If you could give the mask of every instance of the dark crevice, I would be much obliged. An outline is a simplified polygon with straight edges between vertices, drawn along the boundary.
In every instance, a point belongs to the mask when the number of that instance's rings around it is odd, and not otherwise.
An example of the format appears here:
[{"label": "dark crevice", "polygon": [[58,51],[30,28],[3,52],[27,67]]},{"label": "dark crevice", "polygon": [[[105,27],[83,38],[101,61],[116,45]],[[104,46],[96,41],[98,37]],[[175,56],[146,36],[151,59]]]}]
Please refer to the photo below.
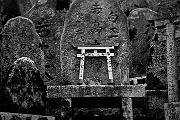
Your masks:
[{"label": "dark crevice", "polygon": [[127,15],[125,16],[129,16],[129,15],[131,11],[129,10],[127,10],[123,12]]},{"label": "dark crevice", "polygon": [[135,28],[129,30],[130,41],[133,41],[135,37],[137,34],[137,29]]},{"label": "dark crevice", "polygon": [[147,85],[147,89],[150,90],[163,90],[167,89],[165,85],[160,81],[160,79],[155,76],[154,75],[153,73],[149,73],[148,72],[146,81]]},{"label": "dark crevice", "polygon": [[56,9],[57,10],[64,10],[64,9],[68,10],[70,6],[70,0],[57,0]]}]

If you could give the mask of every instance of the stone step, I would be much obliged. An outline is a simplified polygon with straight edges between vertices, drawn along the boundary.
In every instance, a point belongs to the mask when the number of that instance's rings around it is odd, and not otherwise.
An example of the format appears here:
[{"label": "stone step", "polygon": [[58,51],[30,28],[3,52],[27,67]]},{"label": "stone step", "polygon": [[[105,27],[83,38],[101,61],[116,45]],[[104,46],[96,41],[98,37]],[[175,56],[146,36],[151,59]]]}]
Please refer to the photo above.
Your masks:
[{"label": "stone step", "polygon": [[14,113],[4,112],[0,112],[0,120],[55,120],[55,117],[49,116],[36,115],[28,114]]},{"label": "stone step", "polygon": [[54,98],[65,97],[69,98],[74,97],[145,97],[145,89],[146,85],[140,84],[142,85],[75,85],[57,86],[47,86],[47,97],[50,98]]}]

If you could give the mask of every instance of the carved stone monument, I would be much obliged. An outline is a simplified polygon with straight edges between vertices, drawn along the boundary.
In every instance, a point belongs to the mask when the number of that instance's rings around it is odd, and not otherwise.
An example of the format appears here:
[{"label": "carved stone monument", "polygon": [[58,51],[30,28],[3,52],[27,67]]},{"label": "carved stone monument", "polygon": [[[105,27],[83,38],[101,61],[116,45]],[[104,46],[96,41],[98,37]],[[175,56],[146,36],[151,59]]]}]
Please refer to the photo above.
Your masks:
[{"label": "carved stone monument", "polygon": [[49,84],[50,83],[51,85],[59,81],[60,77],[60,45],[59,38],[62,33],[63,28],[64,20],[65,13],[62,13],[65,11],[59,11],[61,12],[56,11],[56,0],[47,0],[41,1],[43,0],[38,0],[35,4],[24,16],[28,17],[30,19],[34,22],[36,30],[40,37],[42,41],[43,45],[43,50],[45,57],[45,81],[46,81],[45,84]]},{"label": "carved stone monument", "polygon": [[9,68],[13,63],[13,62],[19,58],[24,57],[28,57],[34,61],[35,63],[35,64],[40,71],[42,77],[43,79],[44,69],[44,54],[42,50],[41,49],[42,43],[35,29],[35,27],[32,21],[29,19],[22,17],[18,16],[20,17],[13,18],[9,20],[8,21],[5,25],[1,32],[2,42],[1,46],[2,56],[2,66],[3,76],[7,76],[5,75],[5,71],[9,69]]},{"label": "carved stone monument", "polygon": [[[64,29],[61,39],[61,56],[62,78],[67,80],[71,80],[73,84],[77,84],[79,79],[78,75],[80,70],[80,58],[77,57],[77,53],[81,52],[76,49],[81,46],[86,49],[86,46],[93,47],[97,47],[112,46],[116,47],[111,51],[114,53],[114,57],[110,57],[112,62],[112,70],[114,82],[115,84],[119,84],[123,83],[123,79],[126,79],[128,63],[128,40],[127,19],[124,13],[120,10],[118,5],[116,1],[112,0],[91,0],[93,1],[87,0],[75,0],[71,5],[69,11],[66,16],[65,22]],[[104,53],[103,50],[98,50],[93,53],[95,57],[85,57],[84,63],[84,77],[83,82],[87,82],[84,84],[108,84],[109,80],[108,75],[109,67],[107,63],[106,57],[102,57],[101,55],[97,56],[95,54]],[[86,50],[90,53],[92,53],[93,49]]]}]

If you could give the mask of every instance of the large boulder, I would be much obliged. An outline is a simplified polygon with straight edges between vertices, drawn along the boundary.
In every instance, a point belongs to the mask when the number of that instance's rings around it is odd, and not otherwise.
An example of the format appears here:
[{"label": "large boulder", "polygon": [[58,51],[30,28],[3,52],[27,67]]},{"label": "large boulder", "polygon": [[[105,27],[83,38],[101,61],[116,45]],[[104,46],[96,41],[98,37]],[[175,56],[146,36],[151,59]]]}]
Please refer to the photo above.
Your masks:
[{"label": "large boulder", "polygon": [[23,17],[19,16],[11,19],[7,22],[1,32],[1,39],[2,37],[1,47],[2,55],[1,53],[2,61],[2,70],[4,78],[6,75],[7,77],[6,71],[8,70],[15,60],[21,57],[28,57],[34,61],[35,63],[35,64],[40,71],[41,75],[41,77],[43,77],[44,71],[44,54],[42,50],[41,49],[42,44],[41,40],[36,31],[33,23],[30,19]]},{"label": "large boulder", "polygon": [[7,98],[9,102],[9,106],[7,111],[12,112],[17,112],[35,114],[45,114],[45,87],[39,71],[35,65],[35,62],[31,60],[32,59],[25,57],[23,57],[16,60],[11,67],[11,68],[9,71],[9,75],[7,80],[4,85],[6,96],[6,100]]},{"label": "large boulder", "polygon": [[[76,57],[77,51],[73,46],[80,45],[101,45],[101,46],[110,44],[119,43],[119,45],[114,49],[115,55],[112,59],[113,74],[114,80],[116,84],[120,84],[122,82],[119,78],[124,78],[127,70],[128,56],[129,52],[128,51],[128,40],[127,19],[124,13],[120,9],[116,1],[114,0],[75,0],[71,5],[69,10],[66,16],[64,28],[63,33],[61,39],[61,61],[62,73],[63,79],[69,80],[76,84],[79,78],[78,77],[80,66],[80,59]],[[94,81],[94,83],[107,84],[108,82],[108,72],[107,65],[105,57],[87,57],[85,62],[85,66],[84,79],[91,81]],[[121,68],[121,73],[120,71]]]}]

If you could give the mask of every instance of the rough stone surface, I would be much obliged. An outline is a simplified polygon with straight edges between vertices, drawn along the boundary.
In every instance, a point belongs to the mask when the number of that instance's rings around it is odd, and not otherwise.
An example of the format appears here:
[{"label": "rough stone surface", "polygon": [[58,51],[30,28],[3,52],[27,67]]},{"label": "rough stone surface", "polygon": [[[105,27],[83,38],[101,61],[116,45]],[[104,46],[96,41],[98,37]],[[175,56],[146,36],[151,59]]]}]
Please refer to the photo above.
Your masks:
[{"label": "rough stone surface", "polygon": [[[157,31],[155,39],[151,42],[151,46],[153,51],[151,55],[152,57],[152,64],[150,65],[150,69],[149,71],[153,73],[157,78],[161,80],[162,83],[166,86],[167,86],[167,59],[166,55],[167,51],[167,38],[166,25],[168,22],[167,18],[166,20],[159,20],[155,21],[155,25],[157,29]],[[179,59],[178,59],[180,55],[179,48],[180,42],[179,44],[179,39],[178,35],[179,31],[179,22],[176,21],[179,21],[177,17],[177,19],[174,23],[175,35],[175,44],[177,55],[176,60],[177,58],[177,73],[179,73]],[[180,78],[179,75],[180,74],[177,74],[178,79]]]},{"label": "rough stone surface", "polygon": [[[101,45],[119,43],[119,46],[115,50],[115,57],[112,58],[112,63],[114,80],[116,84],[120,84],[122,81],[119,79],[125,77],[128,59],[128,42],[127,19],[124,13],[120,10],[118,5],[116,1],[112,0],[108,1],[109,0],[95,0],[91,1],[87,0],[75,0],[71,5],[70,9],[66,17],[64,30],[61,39],[61,49],[62,73],[63,79],[72,80],[72,83],[75,84],[77,83],[80,65],[80,59],[76,57],[77,52],[76,48],[73,48],[74,45]],[[85,70],[84,79],[87,79],[91,81],[98,82],[101,84],[108,84],[108,75],[106,59],[105,57],[98,57],[100,58],[92,57],[87,57],[85,61]],[[120,69],[122,70],[120,73]]]},{"label": "rough stone surface", "polygon": [[[147,8],[138,8],[131,11],[128,17],[129,31],[130,38],[131,44],[131,50],[132,64],[130,68],[130,77],[135,77],[145,75],[147,71],[146,70],[149,63],[150,57],[150,43],[154,38],[155,30],[154,21],[153,21],[156,17],[157,13]],[[150,19],[151,21],[151,22],[149,21]]]},{"label": "rough stone surface", "polygon": [[143,85],[122,85],[124,86],[116,85],[115,86],[109,85],[94,85],[90,86],[82,85],[81,86],[77,85],[70,85],[66,86],[48,86],[47,89],[47,97],[50,98],[67,97],[67,98],[72,97],[144,97],[145,95],[145,86]]},{"label": "rough stone surface", "polygon": [[35,7],[30,10],[25,16],[29,18],[34,22],[35,26],[37,32],[41,38],[43,45],[43,50],[45,57],[45,67],[46,75],[45,79],[46,83],[45,84],[51,83],[52,84],[59,81],[61,75],[60,74],[60,50],[60,36],[61,36],[64,23],[64,19],[66,11],[56,11],[55,8],[55,0],[48,0],[44,1],[39,1]]},{"label": "rough stone surface", "polygon": [[33,6],[33,5],[36,0],[18,0],[17,2],[19,6],[20,11],[22,16],[28,12]]},{"label": "rough stone surface", "polygon": [[[164,27],[163,27],[158,28],[157,26],[157,30],[154,40],[152,40],[150,44],[151,46],[151,51],[152,61],[149,67],[149,72],[152,72],[154,75],[155,76],[166,86],[167,86],[167,64],[166,53],[167,36],[166,29],[164,28],[165,26],[163,25]],[[157,22],[156,20],[155,25]]]},{"label": "rough stone surface", "polygon": [[166,103],[164,104],[165,116],[166,120],[179,120],[180,118],[180,103],[178,102],[173,102],[171,103]]},{"label": "rough stone surface", "polygon": [[146,105],[147,105],[145,113],[146,113],[147,118],[149,118],[151,120],[155,119],[158,120],[165,120],[164,106],[165,105],[163,104],[168,102],[168,94],[167,90],[161,91],[155,90],[157,91],[149,90],[151,91],[146,91]]},{"label": "rough stone surface", "polygon": [[4,112],[0,112],[0,116],[1,120],[55,120],[55,117],[47,116],[36,115],[26,114],[11,113]]},{"label": "rough stone surface", "polygon": [[41,79],[39,70],[36,67],[34,61],[26,57],[22,57],[22,58],[17,59],[12,66],[9,72],[9,75],[7,80],[5,84],[5,90],[9,99],[10,99],[10,104],[12,105],[8,111],[13,112],[29,113],[34,114],[44,114],[45,100],[45,87],[42,79]]},{"label": "rough stone surface", "polygon": [[132,9],[141,8],[148,8],[154,11],[158,12],[159,16],[159,18],[168,18],[173,17],[179,14],[179,1],[177,0],[118,0],[119,2],[120,8],[121,8],[123,12],[125,12],[127,16],[129,15],[130,11],[134,10]]},{"label": "rough stone surface", "polygon": [[[13,63],[15,60],[21,57],[28,57],[34,61],[35,63],[35,64],[40,71],[41,72],[41,76],[43,77],[44,71],[44,54],[41,48],[42,43],[39,36],[38,35],[35,30],[34,23],[33,25],[32,21],[26,18],[22,17],[18,16],[20,17],[13,18],[8,21],[2,30],[1,34],[2,40],[1,44],[2,58],[2,71],[5,73]],[[7,75],[2,75],[5,76]]]}]

